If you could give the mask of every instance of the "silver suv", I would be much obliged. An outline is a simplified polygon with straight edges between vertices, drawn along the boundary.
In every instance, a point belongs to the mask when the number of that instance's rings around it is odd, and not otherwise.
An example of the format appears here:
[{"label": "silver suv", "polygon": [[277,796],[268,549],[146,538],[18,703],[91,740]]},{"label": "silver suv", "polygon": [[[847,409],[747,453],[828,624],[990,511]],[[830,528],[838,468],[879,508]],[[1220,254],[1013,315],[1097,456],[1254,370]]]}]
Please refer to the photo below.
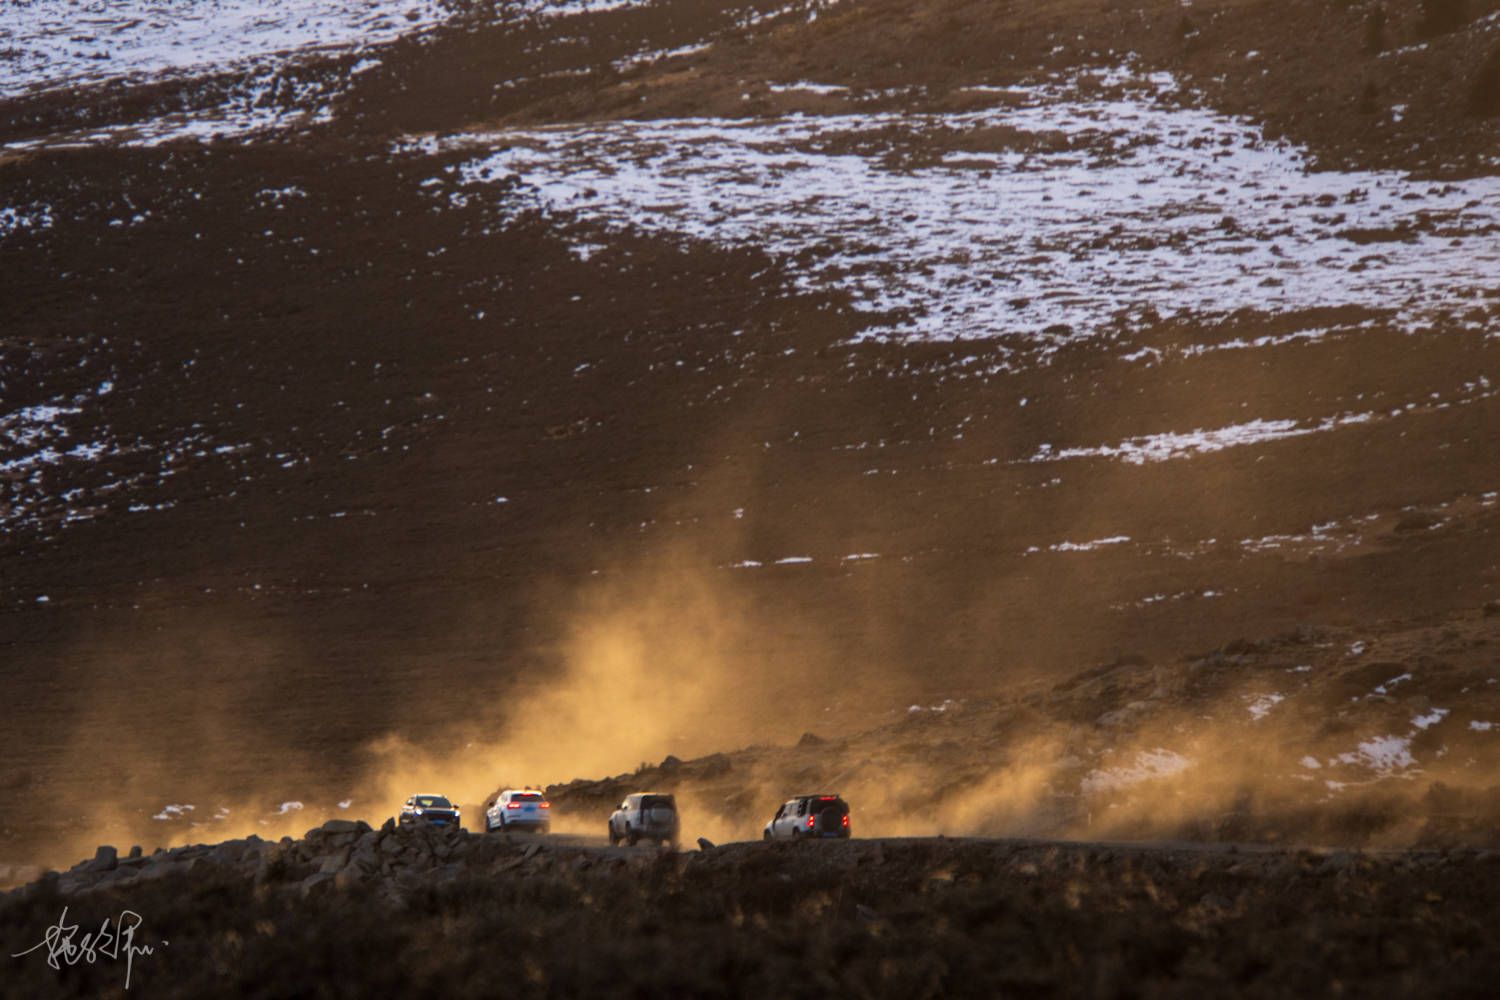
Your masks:
[{"label": "silver suv", "polygon": [[659,844],[664,842],[676,847],[679,841],[680,823],[673,795],[661,793],[636,793],[628,795],[607,821],[610,845],[618,845],[622,840],[633,846],[641,839],[651,840]]},{"label": "silver suv", "polygon": [[850,808],[838,795],[831,794],[797,796],[780,806],[772,820],[764,827],[763,839],[846,838],[851,837]]}]

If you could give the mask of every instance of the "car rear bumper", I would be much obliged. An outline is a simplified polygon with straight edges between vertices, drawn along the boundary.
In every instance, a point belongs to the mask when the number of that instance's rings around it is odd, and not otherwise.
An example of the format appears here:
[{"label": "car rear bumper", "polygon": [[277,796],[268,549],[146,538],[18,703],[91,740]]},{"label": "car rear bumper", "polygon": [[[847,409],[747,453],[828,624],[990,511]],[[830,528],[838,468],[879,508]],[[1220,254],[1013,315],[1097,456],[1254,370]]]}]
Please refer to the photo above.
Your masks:
[{"label": "car rear bumper", "polygon": [[[514,820],[508,819],[503,822],[503,829],[525,832],[547,831],[550,827],[550,820]],[[499,824],[491,829],[500,829]]]}]

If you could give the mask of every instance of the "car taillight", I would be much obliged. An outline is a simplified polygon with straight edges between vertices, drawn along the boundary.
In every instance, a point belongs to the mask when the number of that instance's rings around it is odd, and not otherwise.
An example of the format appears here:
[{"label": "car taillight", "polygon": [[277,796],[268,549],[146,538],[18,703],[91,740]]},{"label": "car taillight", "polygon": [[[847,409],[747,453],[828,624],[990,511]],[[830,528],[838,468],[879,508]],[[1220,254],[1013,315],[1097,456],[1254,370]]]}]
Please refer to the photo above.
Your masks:
[{"label": "car taillight", "polygon": [[507,805],[507,809],[517,809],[522,808],[518,802],[512,802]]},{"label": "car taillight", "polygon": [[807,822],[807,826],[810,828],[814,827],[815,823],[815,816],[809,816]]},{"label": "car taillight", "polygon": [[550,803],[546,802],[543,802],[539,804],[538,808],[543,809],[550,809]]},{"label": "car taillight", "polygon": [[846,828],[850,826],[850,819],[849,815],[845,814],[842,818],[842,826]]}]

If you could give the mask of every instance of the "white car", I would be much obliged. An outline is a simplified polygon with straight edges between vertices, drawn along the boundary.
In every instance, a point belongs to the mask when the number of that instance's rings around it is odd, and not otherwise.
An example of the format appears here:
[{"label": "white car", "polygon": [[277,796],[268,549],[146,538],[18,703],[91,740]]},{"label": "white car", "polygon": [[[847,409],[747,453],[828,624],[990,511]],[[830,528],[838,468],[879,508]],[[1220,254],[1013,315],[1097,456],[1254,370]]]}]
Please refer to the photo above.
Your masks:
[{"label": "white car", "polygon": [[668,843],[675,847],[679,840],[680,823],[673,795],[664,793],[636,793],[628,795],[608,820],[608,835],[611,846],[623,841],[633,846],[641,839],[652,840],[658,844]]},{"label": "white car", "polygon": [[532,789],[504,790],[486,811],[486,829],[490,831],[508,831],[512,830],[545,833],[550,832],[550,806],[542,792]]},{"label": "white car", "polygon": [[850,810],[847,804],[836,794],[799,796],[784,803],[765,827],[763,833],[763,839],[846,838],[851,836]]}]

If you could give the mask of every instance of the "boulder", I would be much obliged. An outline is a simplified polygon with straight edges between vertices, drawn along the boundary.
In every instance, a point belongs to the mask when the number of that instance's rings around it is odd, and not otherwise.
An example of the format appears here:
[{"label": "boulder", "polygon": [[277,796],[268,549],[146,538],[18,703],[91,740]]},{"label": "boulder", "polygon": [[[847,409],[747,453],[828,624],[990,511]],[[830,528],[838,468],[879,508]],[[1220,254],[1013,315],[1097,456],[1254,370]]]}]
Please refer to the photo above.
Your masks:
[{"label": "boulder", "polygon": [[245,843],[241,841],[226,841],[213,848],[208,856],[210,860],[220,864],[233,864],[239,862],[245,851]]},{"label": "boulder", "polygon": [[179,860],[170,860],[164,859],[152,864],[144,866],[137,877],[142,881],[153,881],[168,877],[188,873],[190,866],[190,862]]},{"label": "boulder", "polygon": [[303,879],[299,884],[299,891],[304,898],[323,894],[333,889],[336,877],[334,873],[326,872],[317,872]]},{"label": "boulder", "polygon": [[86,863],[83,870],[92,873],[111,871],[117,867],[119,862],[116,847],[104,845],[97,848],[94,859]]},{"label": "boulder", "polygon": [[322,825],[321,830],[326,834],[333,835],[349,833],[362,834],[372,829],[368,824],[362,821],[355,821],[340,819],[330,819]]},{"label": "boulder", "polygon": [[340,851],[319,856],[313,860],[320,873],[335,874],[347,865],[349,856],[347,851]]},{"label": "boulder", "polygon": [[349,855],[347,867],[356,868],[365,873],[373,872],[380,867],[382,857],[372,841],[361,841]]},{"label": "boulder", "polygon": [[334,887],[340,890],[347,890],[361,883],[368,874],[355,865],[350,865],[337,873],[334,878]]}]

